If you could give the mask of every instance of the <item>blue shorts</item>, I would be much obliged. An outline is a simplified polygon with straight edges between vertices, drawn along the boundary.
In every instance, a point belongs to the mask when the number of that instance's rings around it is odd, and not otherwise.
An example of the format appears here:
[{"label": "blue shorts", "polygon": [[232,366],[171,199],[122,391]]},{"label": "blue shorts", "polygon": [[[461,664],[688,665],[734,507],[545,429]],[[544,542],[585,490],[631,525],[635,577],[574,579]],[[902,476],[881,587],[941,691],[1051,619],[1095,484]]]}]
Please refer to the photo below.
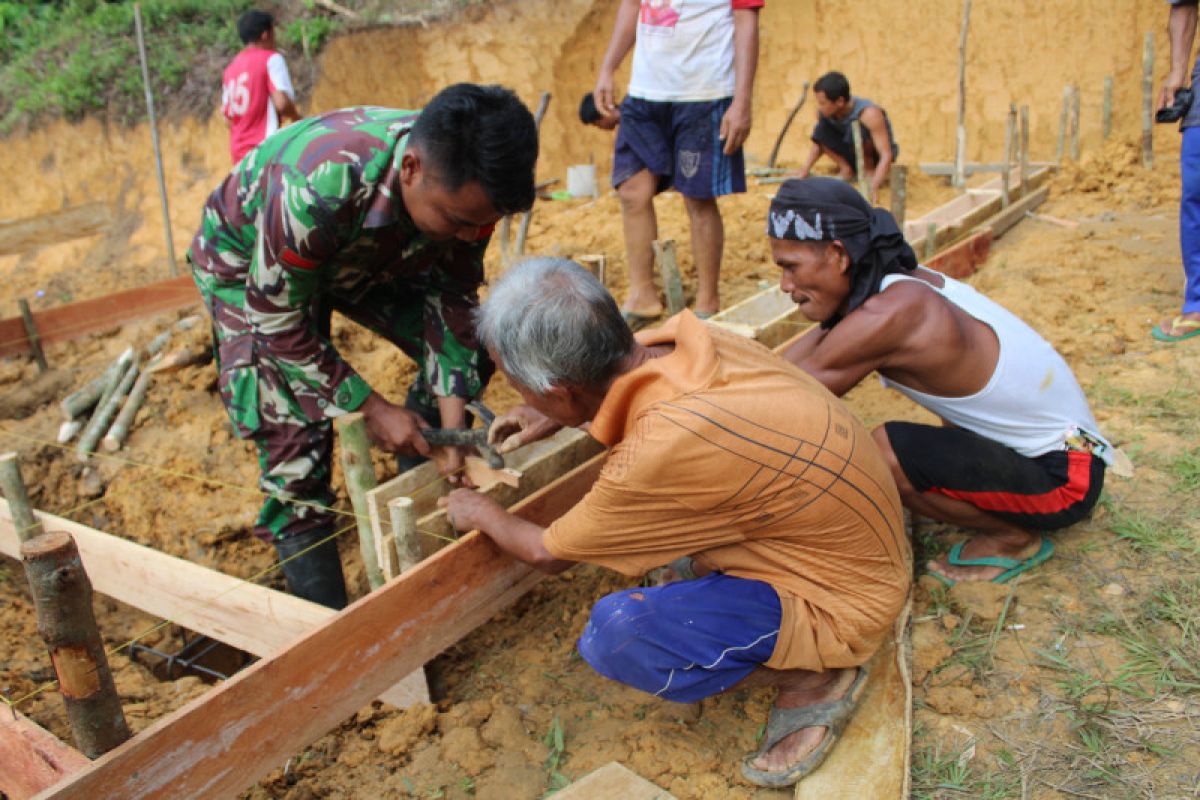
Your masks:
[{"label": "blue shorts", "polygon": [[687,198],[706,199],[746,191],[742,148],[729,157],[724,154],[719,136],[721,121],[733,99],[681,103],[649,101],[627,96],[622,103],[612,169],[612,186],[617,187],[644,168],[659,178],[658,192],[672,185]]},{"label": "blue shorts", "polygon": [[776,644],[781,618],[781,606],[776,590],[767,583],[713,573],[705,577],[656,587],[632,589],[609,595],[597,602],[577,645],[581,655],[600,675],[675,702],[692,702],[728,691],[771,657]]}]

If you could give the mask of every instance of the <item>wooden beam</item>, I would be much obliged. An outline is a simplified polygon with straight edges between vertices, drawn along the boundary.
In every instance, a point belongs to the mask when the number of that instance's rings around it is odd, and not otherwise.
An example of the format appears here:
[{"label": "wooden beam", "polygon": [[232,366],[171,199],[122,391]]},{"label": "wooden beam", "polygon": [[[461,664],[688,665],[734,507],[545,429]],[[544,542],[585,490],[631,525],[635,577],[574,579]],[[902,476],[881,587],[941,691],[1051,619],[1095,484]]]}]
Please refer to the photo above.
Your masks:
[{"label": "wooden beam", "polygon": [[25,800],[89,766],[90,762],[84,755],[12,708],[0,709],[0,766],[0,792],[14,800]]},{"label": "wooden beam", "polygon": [[991,230],[993,238],[999,238],[1024,218],[1026,214],[1039,206],[1047,199],[1049,187],[1043,187],[1011,204],[1008,208],[1001,211],[983,222],[979,227]]},{"label": "wooden beam", "polygon": [[[1002,173],[1005,168],[1005,164],[998,162],[969,162],[964,167],[966,174],[970,175],[982,173]],[[953,174],[954,164],[947,162],[925,162],[918,165],[923,173],[933,176],[949,176]],[[1030,162],[1028,167],[1038,169],[1056,166],[1055,162]]]},{"label": "wooden beam", "polygon": [[[33,312],[33,320],[43,345],[73,339],[112,328],[133,320],[183,308],[200,302],[199,293],[191,276],[186,275],[150,284],[134,289]],[[0,320],[0,356],[25,354],[32,350],[22,318],[18,316]]]},{"label": "wooden beam", "polygon": [[966,239],[941,251],[928,261],[924,265],[956,279],[962,279],[974,274],[987,259],[989,254],[993,237],[992,229],[984,227]]},{"label": "wooden beam", "polygon": [[806,328],[812,324],[801,313],[794,301],[776,285],[731,306],[710,318],[710,322],[726,329],[756,340],[768,347],[775,347],[798,331]]},{"label": "wooden beam", "polygon": [[[365,596],[285,650],[260,661],[169,716],[42,795],[46,798],[112,797],[165,798],[231,796],[237,794],[366,704],[386,687],[417,668],[516,600],[544,576],[501,553],[488,538],[474,531],[375,592]],[[605,457],[602,453],[512,508],[512,513],[545,526],[580,500],[598,476]]]},{"label": "wooden beam", "polygon": [[[937,224],[937,234],[933,250],[937,251],[958,240],[971,231],[985,224],[987,219],[1002,210],[1001,179],[995,178],[979,187],[957,197],[917,219],[908,221],[904,225],[905,236],[915,251],[920,254],[926,251],[926,228],[931,221]],[[1026,193],[1044,184],[1052,174],[1052,168],[1040,168],[1030,175],[1027,184],[1022,184]],[[1010,177],[1010,188],[1020,182],[1020,168],[1016,167]],[[998,238],[1001,232],[994,232]]]},{"label": "wooden beam", "polygon": [[[337,612],[288,594],[260,586],[53,515],[35,511],[35,515],[47,531],[65,531],[74,537],[94,590],[160,618],[172,619],[177,624],[258,656],[269,656],[333,617]],[[422,673],[418,672],[379,698],[399,707],[429,700]],[[8,502],[0,500],[0,553],[19,560],[20,546]]]}]

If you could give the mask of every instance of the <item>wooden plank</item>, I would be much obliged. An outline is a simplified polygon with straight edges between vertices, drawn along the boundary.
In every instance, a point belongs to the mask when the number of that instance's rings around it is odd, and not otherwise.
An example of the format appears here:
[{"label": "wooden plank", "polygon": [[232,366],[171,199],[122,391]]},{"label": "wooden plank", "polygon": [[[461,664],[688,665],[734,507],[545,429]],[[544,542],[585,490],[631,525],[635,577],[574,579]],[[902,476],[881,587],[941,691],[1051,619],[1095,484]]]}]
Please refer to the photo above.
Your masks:
[{"label": "wooden plank", "polygon": [[13,800],[25,800],[89,766],[90,762],[85,756],[12,708],[0,710],[0,792]]},{"label": "wooden plank", "polygon": [[983,227],[964,240],[943,250],[928,261],[925,265],[955,279],[962,279],[974,274],[988,258],[993,238],[993,230],[988,227]]},{"label": "wooden plank", "polygon": [[[1002,162],[970,162],[965,165],[965,173],[969,175],[983,173],[1002,173],[1007,166]],[[919,168],[923,173],[933,176],[953,176],[954,164],[947,162],[924,162],[919,164]],[[1036,169],[1056,166],[1056,162],[1030,162],[1029,166]]]},{"label": "wooden plank", "polygon": [[35,216],[11,220],[0,220],[0,256],[23,252],[34,247],[54,244],[102,232],[112,221],[111,211],[108,205],[101,203],[90,203],[83,205]]},{"label": "wooden plank", "polygon": [[[517,599],[544,576],[500,552],[487,537],[474,531],[381,588],[359,600],[285,650],[260,661],[178,711],[156,722],[146,731],[43,794],[42,798],[116,797],[158,798],[234,796],[356,711],[391,684],[416,669]],[[515,514],[541,525],[549,524],[581,499],[598,476],[605,457],[602,453],[510,509]]]},{"label": "wooden plank", "polygon": [[884,800],[908,800],[910,787],[912,724],[911,652],[911,594],[905,608],[894,625],[893,634],[872,660],[867,685],[858,707],[826,760],[813,772],[796,785],[794,797],[798,800],[859,800],[865,798]]},{"label": "wooden plank", "polygon": [[798,330],[806,328],[812,324],[801,313],[795,302],[776,285],[757,293],[713,316],[709,322],[761,342],[768,347],[775,347]]},{"label": "wooden plank", "polygon": [[[287,647],[294,640],[334,617],[335,611],[279,591],[260,586],[53,515],[34,512],[47,531],[65,531],[74,537],[94,590],[160,618],[169,619],[182,626],[258,656],[268,656]],[[429,700],[423,672],[417,672],[379,698],[399,707]],[[0,553],[19,560],[19,545],[7,501],[0,500]]]},{"label": "wooden plank", "polygon": [[673,795],[617,762],[613,761],[593,771],[554,794],[555,800],[676,800]]},{"label": "wooden plank", "polygon": [[[966,233],[985,224],[988,219],[1002,210],[1001,179],[996,177],[971,193],[966,193],[914,220],[907,221],[904,226],[905,237],[916,252],[921,253],[925,251],[925,232],[930,222],[936,223],[937,229],[935,249],[939,250],[961,238]],[[1052,169],[1047,167],[1038,170],[1029,176],[1027,190],[1035,189],[1045,183],[1052,174]],[[1016,166],[1010,176],[1010,185],[1014,190],[1020,185],[1020,169]],[[994,236],[1000,236],[998,232],[994,231]]]},{"label": "wooden plank", "polygon": [[[183,308],[200,302],[200,295],[190,274],[136,288],[35,312],[33,319],[43,345],[72,339],[109,329],[129,321]],[[28,353],[31,349],[21,316],[0,320],[0,356]]]},{"label": "wooden plank", "polygon": [[991,230],[994,238],[998,238],[1008,231],[1025,217],[1027,213],[1040,206],[1048,197],[1049,187],[1043,187],[1011,204],[1008,208],[1001,211],[983,222],[981,228],[985,227]]}]

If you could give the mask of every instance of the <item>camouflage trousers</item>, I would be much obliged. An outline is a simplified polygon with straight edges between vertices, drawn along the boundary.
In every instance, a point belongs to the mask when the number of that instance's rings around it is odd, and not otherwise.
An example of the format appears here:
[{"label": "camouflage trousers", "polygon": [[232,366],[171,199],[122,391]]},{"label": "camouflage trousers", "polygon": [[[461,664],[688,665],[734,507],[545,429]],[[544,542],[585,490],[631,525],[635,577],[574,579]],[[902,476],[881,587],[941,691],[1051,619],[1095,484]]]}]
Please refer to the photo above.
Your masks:
[{"label": "camouflage trousers", "polygon": [[[330,481],[334,433],[330,418],[312,419],[295,399],[292,388],[266,354],[260,352],[245,314],[245,285],[221,280],[205,270],[193,268],[193,275],[212,320],[214,354],[218,368],[218,390],[237,436],[255,442],[260,470],[259,487],[267,496],[254,525],[254,535],[268,543],[312,530],[333,530],[338,516],[330,510],[336,500]],[[420,365],[422,359],[424,314],[422,298],[397,287],[392,291],[373,290],[365,300],[352,304],[327,295],[310,315],[319,336],[329,339],[331,314],[335,310],[390,341]],[[437,403],[421,370],[409,389],[405,406],[416,411],[433,425],[438,426]],[[480,360],[483,387],[495,369],[485,351]]]}]

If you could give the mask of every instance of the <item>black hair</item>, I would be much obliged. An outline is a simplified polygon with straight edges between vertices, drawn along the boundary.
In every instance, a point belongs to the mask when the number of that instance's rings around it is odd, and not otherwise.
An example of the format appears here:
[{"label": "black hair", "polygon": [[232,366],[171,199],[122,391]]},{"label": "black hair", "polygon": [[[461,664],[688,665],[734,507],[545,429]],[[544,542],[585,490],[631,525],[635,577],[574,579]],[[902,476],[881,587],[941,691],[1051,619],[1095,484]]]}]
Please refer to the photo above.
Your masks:
[{"label": "black hair", "polygon": [[830,102],[840,99],[850,100],[850,84],[844,74],[836,71],[831,71],[821,76],[814,84],[814,92],[821,92]]},{"label": "black hair", "polygon": [[588,92],[583,95],[581,100],[578,113],[581,122],[586,125],[591,125],[603,118],[596,106],[593,92]]},{"label": "black hair", "polygon": [[411,142],[418,147],[440,183],[450,191],[456,191],[469,182],[478,181],[497,212],[505,215],[528,210],[535,202],[534,171],[538,150],[538,135],[533,116],[512,91],[502,86],[459,83],[443,89],[425,106],[412,129]]},{"label": "black hair", "polygon": [[264,34],[273,29],[274,25],[274,18],[269,12],[253,9],[242,14],[238,19],[237,26],[239,37],[244,44],[250,44],[258,41]]}]

